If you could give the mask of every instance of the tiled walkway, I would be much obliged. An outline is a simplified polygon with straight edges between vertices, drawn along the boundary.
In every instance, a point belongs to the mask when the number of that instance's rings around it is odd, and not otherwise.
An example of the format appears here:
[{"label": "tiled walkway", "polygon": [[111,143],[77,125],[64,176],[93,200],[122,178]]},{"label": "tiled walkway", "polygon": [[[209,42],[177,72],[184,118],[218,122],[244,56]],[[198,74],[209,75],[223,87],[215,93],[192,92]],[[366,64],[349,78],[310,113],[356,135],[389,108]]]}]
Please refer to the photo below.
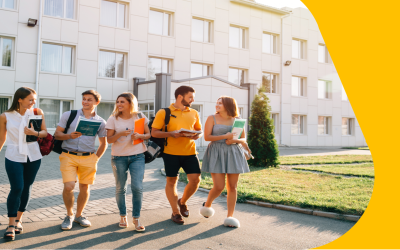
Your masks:
[{"label": "tiled walkway", "polygon": [[[31,200],[23,218],[23,222],[60,220],[64,218],[66,213],[62,198],[62,193],[63,187],[59,165],[58,154],[52,153],[42,159],[42,164],[32,189]],[[91,194],[90,199],[84,213],[87,216],[92,217],[97,215],[112,214],[119,214],[115,199],[115,182],[110,163],[111,151],[108,149],[98,164],[98,170],[95,184],[91,186]],[[165,182],[165,177],[160,174],[160,170],[163,166],[163,159],[158,159],[152,163],[146,165],[142,210],[148,210],[162,208],[168,208],[169,204],[164,192]],[[8,223],[6,202],[9,191],[9,184],[4,165],[4,148],[0,154],[0,224]],[[190,205],[200,204],[206,200],[207,193],[198,192],[188,201],[189,209],[191,209]],[[127,208],[130,213],[132,207],[130,185],[128,185]],[[179,194],[182,194],[185,184],[179,182],[178,189]],[[219,198],[214,202],[226,202],[225,198]],[[75,193],[75,199],[77,197],[79,190],[76,184]],[[198,209],[198,206],[193,206],[192,209]]]}]

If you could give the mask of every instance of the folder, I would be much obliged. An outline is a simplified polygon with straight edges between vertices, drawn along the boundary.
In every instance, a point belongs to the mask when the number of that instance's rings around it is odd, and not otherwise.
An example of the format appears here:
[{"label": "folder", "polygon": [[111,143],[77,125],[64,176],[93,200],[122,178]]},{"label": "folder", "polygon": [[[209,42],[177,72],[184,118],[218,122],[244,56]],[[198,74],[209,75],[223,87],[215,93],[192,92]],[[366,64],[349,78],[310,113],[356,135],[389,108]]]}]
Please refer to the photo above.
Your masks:
[{"label": "folder", "polygon": [[[144,130],[145,118],[142,118],[135,120],[135,123],[134,132],[140,134],[144,134]],[[142,139],[138,139],[133,141],[133,145],[136,145],[143,142],[143,140]]]}]

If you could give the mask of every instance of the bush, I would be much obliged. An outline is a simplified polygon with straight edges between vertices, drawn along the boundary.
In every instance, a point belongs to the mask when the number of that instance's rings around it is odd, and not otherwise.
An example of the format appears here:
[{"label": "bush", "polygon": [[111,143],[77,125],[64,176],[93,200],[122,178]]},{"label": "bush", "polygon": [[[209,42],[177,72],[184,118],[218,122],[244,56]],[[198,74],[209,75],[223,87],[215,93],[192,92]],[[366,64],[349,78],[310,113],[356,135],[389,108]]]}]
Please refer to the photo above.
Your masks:
[{"label": "bush", "polygon": [[278,155],[279,157],[279,152],[278,145],[275,139],[273,120],[270,117],[271,108],[269,104],[269,100],[265,93],[266,91],[264,85],[258,89],[258,93],[252,103],[251,108],[251,114],[249,119],[250,129],[247,137],[248,143],[254,157],[254,159],[250,159],[249,164],[255,167],[277,167],[279,164]]}]

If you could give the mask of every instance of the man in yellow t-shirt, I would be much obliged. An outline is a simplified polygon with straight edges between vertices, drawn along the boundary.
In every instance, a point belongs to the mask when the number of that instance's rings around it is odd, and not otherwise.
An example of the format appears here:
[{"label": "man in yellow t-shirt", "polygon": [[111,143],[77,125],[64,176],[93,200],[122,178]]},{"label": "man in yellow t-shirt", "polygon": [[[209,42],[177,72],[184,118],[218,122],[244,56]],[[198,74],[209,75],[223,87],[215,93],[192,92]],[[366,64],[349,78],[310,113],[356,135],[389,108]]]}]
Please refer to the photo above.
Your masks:
[{"label": "man in yellow t-shirt", "polygon": [[[199,186],[201,171],[194,140],[201,138],[202,134],[194,134],[188,137],[183,134],[178,132],[181,128],[191,130],[201,131],[201,125],[198,112],[190,108],[195,96],[195,91],[192,87],[186,86],[181,86],[175,90],[176,102],[170,105],[171,114],[169,123],[167,127],[167,132],[163,131],[165,126],[165,116],[166,114],[164,108],[158,111],[152,125],[152,136],[158,138],[166,138],[167,144],[164,148],[163,157],[167,179],[165,191],[173,212],[171,218],[175,223],[182,224],[184,223],[182,216],[189,217],[189,211],[186,204],[188,200],[197,190]],[[188,182],[181,199],[178,199],[177,186],[179,171],[181,166],[187,175]]]}]

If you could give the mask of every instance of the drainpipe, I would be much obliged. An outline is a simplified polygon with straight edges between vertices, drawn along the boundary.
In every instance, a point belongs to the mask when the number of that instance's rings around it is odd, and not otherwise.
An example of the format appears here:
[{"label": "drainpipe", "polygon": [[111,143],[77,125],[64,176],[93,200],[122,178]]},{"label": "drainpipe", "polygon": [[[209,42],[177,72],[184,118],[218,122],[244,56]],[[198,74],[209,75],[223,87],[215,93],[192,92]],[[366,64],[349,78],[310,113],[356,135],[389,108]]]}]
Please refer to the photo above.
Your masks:
[{"label": "drainpipe", "polygon": [[281,84],[280,99],[280,132],[279,130],[280,136],[279,136],[280,138],[279,145],[284,145],[282,144],[282,140],[283,128],[282,130],[283,124],[283,67],[284,69],[283,62],[283,44],[284,28],[284,24],[283,22],[284,18],[288,17],[292,14],[291,13],[281,17],[281,62],[280,67],[281,65],[280,80]]},{"label": "drainpipe", "polygon": [[[42,12],[42,8],[43,10],[42,4],[43,0],[40,0],[40,5],[38,23],[38,31],[37,48],[37,53],[36,70],[35,88],[36,93],[38,93],[38,89],[39,73],[40,54],[40,48],[41,34],[41,30]],[[37,103],[36,102],[35,107],[37,107]],[[38,99],[38,96],[37,97]]]}]

